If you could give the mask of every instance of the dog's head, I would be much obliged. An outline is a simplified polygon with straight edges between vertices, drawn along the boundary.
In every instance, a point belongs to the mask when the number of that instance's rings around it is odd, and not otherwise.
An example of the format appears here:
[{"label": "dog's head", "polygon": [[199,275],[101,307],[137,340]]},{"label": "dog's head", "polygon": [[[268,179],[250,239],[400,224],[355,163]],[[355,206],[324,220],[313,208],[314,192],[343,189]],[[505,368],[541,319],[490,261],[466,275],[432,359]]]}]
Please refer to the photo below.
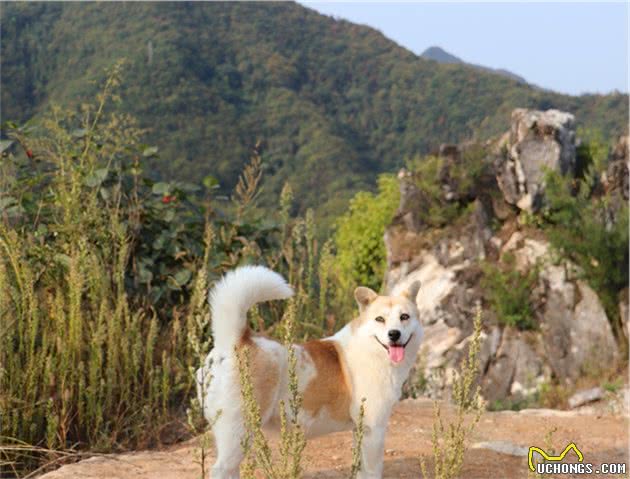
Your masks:
[{"label": "dog's head", "polygon": [[414,360],[422,338],[422,329],[415,300],[420,286],[420,282],[414,282],[408,289],[399,295],[381,296],[369,288],[365,287],[358,287],[355,291],[355,298],[360,308],[360,315],[357,321],[356,334],[370,342],[395,365],[405,362],[406,357]]}]

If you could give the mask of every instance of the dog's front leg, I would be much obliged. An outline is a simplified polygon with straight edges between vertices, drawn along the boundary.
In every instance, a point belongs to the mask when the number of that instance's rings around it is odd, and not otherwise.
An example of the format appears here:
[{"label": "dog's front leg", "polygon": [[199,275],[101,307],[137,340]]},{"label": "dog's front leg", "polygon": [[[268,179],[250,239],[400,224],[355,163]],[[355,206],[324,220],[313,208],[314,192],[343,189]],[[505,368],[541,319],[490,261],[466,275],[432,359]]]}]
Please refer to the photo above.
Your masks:
[{"label": "dog's front leg", "polygon": [[384,443],[386,428],[384,425],[370,427],[366,426],[364,430],[364,435],[362,443],[361,456],[361,467],[358,475],[358,479],[380,479],[382,476],[383,465]]}]

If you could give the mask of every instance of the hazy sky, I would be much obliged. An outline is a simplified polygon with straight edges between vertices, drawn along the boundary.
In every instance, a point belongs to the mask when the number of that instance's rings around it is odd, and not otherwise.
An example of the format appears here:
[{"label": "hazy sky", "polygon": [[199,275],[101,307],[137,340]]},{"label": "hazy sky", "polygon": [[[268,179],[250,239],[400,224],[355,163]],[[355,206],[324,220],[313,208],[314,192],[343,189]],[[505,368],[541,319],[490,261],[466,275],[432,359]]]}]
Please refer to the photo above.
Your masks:
[{"label": "hazy sky", "polygon": [[505,68],[542,87],[571,94],[590,92],[628,91],[628,6],[627,2],[609,3],[419,3],[319,2],[299,2],[322,13],[374,27],[399,44],[418,54],[430,46],[439,46],[465,61],[495,68]]}]

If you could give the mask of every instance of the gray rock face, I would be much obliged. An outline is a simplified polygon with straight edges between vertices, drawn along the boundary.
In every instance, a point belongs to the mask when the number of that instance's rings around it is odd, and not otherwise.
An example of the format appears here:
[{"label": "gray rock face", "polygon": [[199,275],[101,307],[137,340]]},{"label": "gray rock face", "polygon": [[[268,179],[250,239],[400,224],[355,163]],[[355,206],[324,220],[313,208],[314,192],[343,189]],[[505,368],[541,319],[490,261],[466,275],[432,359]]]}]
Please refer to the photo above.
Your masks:
[{"label": "gray rock face", "polygon": [[502,336],[502,340],[496,352],[491,358],[485,369],[485,373],[482,379],[482,393],[485,399],[492,403],[510,396],[515,397],[525,397],[533,394],[549,375],[549,368],[545,363],[541,354],[542,346],[538,336],[533,332],[523,332],[508,328],[504,328]]},{"label": "gray rock face", "polygon": [[509,395],[518,357],[518,352],[520,348],[520,342],[518,336],[514,331],[507,329],[504,332],[500,345],[495,354],[490,360],[490,364],[482,380],[483,388],[483,394],[486,400],[491,403],[504,398]]},{"label": "gray rock face", "polygon": [[568,400],[569,407],[572,409],[594,401],[600,400],[604,398],[605,394],[604,390],[599,387],[579,391],[571,396]]},{"label": "gray rock face", "polygon": [[529,446],[523,446],[507,441],[483,441],[472,444],[472,449],[487,449],[502,454],[520,457],[528,457]]},{"label": "gray rock face", "polygon": [[606,185],[609,192],[616,192],[622,198],[627,201],[629,197],[629,178],[628,163],[627,159],[619,159],[609,163],[606,173]]},{"label": "gray rock face", "polygon": [[[567,282],[559,289],[554,289],[547,284],[547,300],[542,315],[541,330],[544,336],[547,357],[554,372],[559,378],[574,380],[588,370],[601,370],[618,359],[619,352],[608,320],[602,305],[594,291],[581,280],[576,283]],[[568,302],[567,298],[573,299],[573,303]]]},{"label": "gray rock face", "polygon": [[538,111],[522,109],[515,109],[512,114],[512,122],[509,138],[495,160],[495,166],[497,182],[507,202],[527,211],[535,211],[540,207],[544,190],[544,176],[547,169],[565,174],[574,175],[576,154],[575,139],[575,121],[573,115],[556,110]]}]

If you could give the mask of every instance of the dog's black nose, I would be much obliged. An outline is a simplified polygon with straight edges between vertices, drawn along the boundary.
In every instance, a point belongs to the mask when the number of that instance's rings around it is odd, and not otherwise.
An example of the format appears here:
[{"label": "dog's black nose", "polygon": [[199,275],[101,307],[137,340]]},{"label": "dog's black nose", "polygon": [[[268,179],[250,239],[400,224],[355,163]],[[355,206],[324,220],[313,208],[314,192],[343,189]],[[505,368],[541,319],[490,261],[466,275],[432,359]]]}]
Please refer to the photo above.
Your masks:
[{"label": "dog's black nose", "polygon": [[389,339],[393,342],[395,342],[399,340],[401,336],[401,332],[398,330],[393,329],[388,331],[388,335]]}]

